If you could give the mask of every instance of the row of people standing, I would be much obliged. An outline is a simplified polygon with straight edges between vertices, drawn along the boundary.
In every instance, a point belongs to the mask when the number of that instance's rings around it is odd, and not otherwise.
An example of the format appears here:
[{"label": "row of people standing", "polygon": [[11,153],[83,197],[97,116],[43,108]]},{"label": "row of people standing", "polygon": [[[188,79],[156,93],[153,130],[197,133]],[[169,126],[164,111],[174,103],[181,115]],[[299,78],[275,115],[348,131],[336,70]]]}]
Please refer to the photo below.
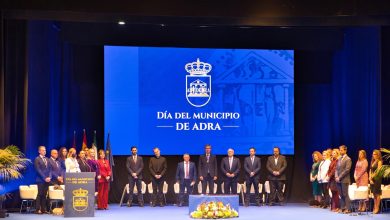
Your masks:
[{"label": "row of people standing", "polygon": [[38,193],[36,201],[36,213],[39,214],[47,213],[47,192],[50,185],[63,185],[64,183],[66,172],[95,172],[96,176],[95,195],[97,195],[98,209],[108,209],[108,199],[109,183],[111,176],[111,171],[109,163],[107,159],[105,159],[105,152],[102,150],[99,151],[99,159],[95,161],[95,152],[94,148],[81,150],[77,159],[75,148],[70,148],[68,153],[67,148],[60,148],[59,152],[55,149],[51,150],[50,155],[50,159],[46,157],[46,146],[39,146],[38,151],[39,155],[34,159],[34,165],[37,175],[36,180],[38,187]]},{"label": "row of people standing", "polygon": [[[350,175],[351,175],[352,162],[351,158],[347,155],[347,148],[345,145],[341,145],[338,149],[327,149],[321,153],[316,151],[312,154],[313,162],[312,168],[310,174],[310,180],[312,184],[314,199],[320,204],[320,207],[327,208],[329,203],[331,205],[331,210],[340,213],[350,213],[350,199],[348,193],[348,188],[351,183]],[[355,182],[357,187],[370,186],[369,188],[374,197],[374,204],[373,213],[378,213],[379,211],[382,178],[379,174],[379,171],[382,165],[382,158],[381,153],[378,149],[373,151],[370,167],[368,163],[366,153],[364,150],[360,150],[358,154],[358,159],[353,174]],[[367,208],[364,201],[359,203],[358,211],[363,211]],[[332,196],[330,200],[329,190],[331,192]]]},{"label": "row of people standing", "polygon": [[[208,185],[210,195],[214,193],[214,182],[222,178],[224,185],[224,194],[237,194],[238,175],[242,172],[240,159],[234,156],[234,149],[228,149],[227,156],[223,158],[218,168],[216,156],[211,153],[211,145],[207,144],[205,147],[205,153],[199,157],[199,162],[197,167],[194,162],[190,162],[190,154],[183,154],[183,161],[177,164],[175,178],[179,186],[179,207],[183,204],[185,190],[189,194],[193,193],[195,182],[199,179],[202,185],[202,193],[206,195],[206,190]],[[269,200],[271,205],[277,202],[284,203],[283,188],[286,178],[285,171],[287,167],[287,162],[284,156],[280,155],[280,149],[274,146],[273,155],[268,158],[266,168],[268,172],[268,180],[270,184],[270,196]],[[153,148],[154,156],[150,158],[148,167],[151,175],[151,180],[153,189],[152,202],[152,206],[160,205],[164,207],[163,196],[163,186],[168,168],[166,159],[161,156],[160,148]],[[144,206],[143,197],[141,191],[141,184],[143,177],[143,172],[144,166],[143,159],[137,153],[137,146],[131,148],[132,155],[126,159],[126,167],[128,172],[129,186],[129,199],[128,206],[132,205],[134,185],[137,189],[139,206]],[[256,154],[255,148],[251,147],[249,150],[249,156],[245,158],[244,163],[245,180],[247,191],[245,198],[245,206],[249,205],[250,188],[253,184],[255,191],[256,204],[260,206],[260,197],[258,188],[260,176],[261,164],[261,159]],[[221,175],[218,174],[219,167]]]}]

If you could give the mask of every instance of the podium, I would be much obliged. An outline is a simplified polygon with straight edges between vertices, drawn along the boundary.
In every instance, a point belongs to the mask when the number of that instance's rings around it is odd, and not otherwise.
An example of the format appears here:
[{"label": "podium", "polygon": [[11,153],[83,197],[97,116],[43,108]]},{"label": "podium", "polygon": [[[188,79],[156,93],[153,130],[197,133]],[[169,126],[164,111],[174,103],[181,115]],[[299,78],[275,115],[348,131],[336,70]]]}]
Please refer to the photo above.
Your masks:
[{"label": "podium", "polygon": [[94,208],[95,200],[95,172],[83,172],[79,173],[65,173],[65,189],[64,212],[64,217],[94,217],[94,213],[95,207]]}]

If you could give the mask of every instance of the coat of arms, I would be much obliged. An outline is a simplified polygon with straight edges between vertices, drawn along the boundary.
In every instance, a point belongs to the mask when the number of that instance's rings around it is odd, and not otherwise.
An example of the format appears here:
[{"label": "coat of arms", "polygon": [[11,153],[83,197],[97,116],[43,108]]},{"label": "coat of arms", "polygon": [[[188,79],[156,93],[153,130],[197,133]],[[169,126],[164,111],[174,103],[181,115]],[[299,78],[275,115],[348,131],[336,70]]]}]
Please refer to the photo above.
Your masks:
[{"label": "coat of arms", "polygon": [[188,63],[185,66],[185,70],[191,75],[186,75],[186,99],[192,106],[197,107],[201,107],[206,105],[210,101],[211,97],[211,76],[206,74],[211,71],[212,67],[211,64],[200,62],[199,57],[196,62]]}]

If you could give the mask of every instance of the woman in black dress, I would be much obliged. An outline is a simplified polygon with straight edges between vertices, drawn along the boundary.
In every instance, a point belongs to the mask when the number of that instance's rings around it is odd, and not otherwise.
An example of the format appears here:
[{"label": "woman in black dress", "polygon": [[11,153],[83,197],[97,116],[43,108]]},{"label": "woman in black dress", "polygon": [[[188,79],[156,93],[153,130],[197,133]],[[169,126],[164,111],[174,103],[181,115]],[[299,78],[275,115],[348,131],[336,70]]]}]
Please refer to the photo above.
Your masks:
[{"label": "woman in black dress", "polygon": [[382,191],[381,192],[382,177],[379,173],[383,163],[381,153],[379,150],[374,150],[372,155],[371,166],[369,176],[370,189],[374,196],[374,205],[373,214],[377,214],[379,211],[380,202]]}]

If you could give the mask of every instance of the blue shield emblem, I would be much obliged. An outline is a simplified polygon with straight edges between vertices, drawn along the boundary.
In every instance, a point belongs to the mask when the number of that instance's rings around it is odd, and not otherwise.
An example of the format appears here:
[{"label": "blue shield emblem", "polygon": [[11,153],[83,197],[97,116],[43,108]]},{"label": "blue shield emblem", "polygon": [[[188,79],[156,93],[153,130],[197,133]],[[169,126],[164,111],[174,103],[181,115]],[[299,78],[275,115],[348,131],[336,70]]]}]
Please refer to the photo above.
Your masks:
[{"label": "blue shield emblem", "polygon": [[195,107],[201,107],[206,105],[210,101],[211,97],[211,76],[206,74],[212,70],[211,64],[200,62],[198,58],[196,62],[189,63],[185,65],[186,71],[191,74],[186,76],[186,98],[189,103],[190,104]]}]

